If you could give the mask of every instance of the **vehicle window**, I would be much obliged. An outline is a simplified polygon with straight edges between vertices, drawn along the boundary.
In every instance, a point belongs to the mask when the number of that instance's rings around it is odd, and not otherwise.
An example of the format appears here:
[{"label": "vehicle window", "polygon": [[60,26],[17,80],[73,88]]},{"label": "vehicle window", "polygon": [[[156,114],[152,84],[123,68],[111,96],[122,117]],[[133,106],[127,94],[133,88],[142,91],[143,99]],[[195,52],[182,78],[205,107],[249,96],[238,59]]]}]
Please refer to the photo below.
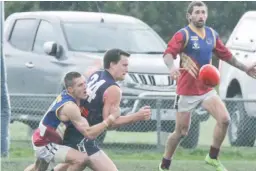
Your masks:
[{"label": "vehicle window", "polygon": [[255,45],[256,39],[256,31],[255,33],[256,28],[256,24],[253,20],[248,18],[248,19],[243,20],[239,26],[235,33],[235,36],[233,37],[233,41],[236,46],[243,46],[252,47],[252,45]]},{"label": "vehicle window", "polygon": [[40,23],[36,36],[34,44],[33,51],[39,53],[44,53],[43,46],[45,42],[50,41],[54,41],[56,40],[53,27],[50,22],[44,21],[42,20]]},{"label": "vehicle window", "polygon": [[9,41],[15,47],[21,50],[28,51],[30,51],[32,48],[33,41],[34,37],[34,34],[33,34],[36,28],[37,21],[34,19],[20,19],[16,21]]},{"label": "vehicle window", "polygon": [[129,52],[138,53],[156,52],[163,53],[166,45],[163,41],[152,29],[132,24],[117,23],[113,24],[107,23],[63,23],[63,26],[67,41],[70,49],[76,51],[92,51],[90,52],[99,51],[105,51],[112,48],[119,48]]}]

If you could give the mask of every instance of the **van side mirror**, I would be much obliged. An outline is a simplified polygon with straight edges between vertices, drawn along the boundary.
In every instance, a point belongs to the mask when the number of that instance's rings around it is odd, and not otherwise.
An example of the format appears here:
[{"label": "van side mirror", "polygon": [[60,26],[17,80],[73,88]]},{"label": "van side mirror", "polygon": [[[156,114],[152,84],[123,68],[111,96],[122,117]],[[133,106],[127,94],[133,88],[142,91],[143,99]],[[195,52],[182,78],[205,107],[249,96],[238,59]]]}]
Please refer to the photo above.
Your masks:
[{"label": "van side mirror", "polygon": [[55,42],[52,42],[48,41],[50,42],[45,42],[43,46],[44,52],[48,55],[56,57],[58,59],[61,57],[62,47]]}]

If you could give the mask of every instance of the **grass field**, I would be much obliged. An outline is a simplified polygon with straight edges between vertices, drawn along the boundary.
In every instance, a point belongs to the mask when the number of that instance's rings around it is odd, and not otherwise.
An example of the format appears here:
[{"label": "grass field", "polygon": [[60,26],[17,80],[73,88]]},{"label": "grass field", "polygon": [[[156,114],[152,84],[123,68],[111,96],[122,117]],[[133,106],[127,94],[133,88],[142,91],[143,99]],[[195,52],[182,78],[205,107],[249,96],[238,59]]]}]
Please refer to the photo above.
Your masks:
[{"label": "grass field", "polygon": [[[107,154],[114,160],[120,171],[157,171],[157,167],[162,156],[163,149],[158,150],[156,149],[147,149],[142,146],[128,146],[126,145],[121,148],[120,147],[104,148]],[[191,170],[210,171],[216,170],[210,166],[204,164],[203,160],[208,151],[212,138],[212,133],[214,125],[214,121],[211,119],[201,124],[200,138],[198,148],[189,150],[180,148],[177,151],[173,164],[172,171],[189,171]],[[28,129],[25,125],[19,123],[15,123],[11,125],[10,131],[12,140],[25,140],[23,141],[11,141],[10,158],[2,160],[2,164],[1,171],[22,171],[29,163],[33,162],[33,152],[31,147],[30,138],[27,133]],[[236,148],[232,147],[231,148],[226,138],[221,153],[221,159],[226,166],[231,171],[256,171],[256,148]],[[107,135],[105,143],[121,142],[126,144],[131,143],[145,143],[156,144],[156,140],[157,138],[156,133],[127,133],[111,131]]]},{"label": "grass field", "polygon": [[[142,160],[138,161],[134,160],[115,160],[115,162],[117,166],[119,171],[158,171],[157,167],[159,163],[158,161],[154,160]],[[215,169],[210,166],[206,165],[203,161],[186,161],[176,160],[178,161],[174,161],[173,166],[171,171],[215,171]],[[251,161],[250,162],[244,161],[223,161],[223,164],[231,171],[256,171],[256,163]],[[13,161],[11,162],[5,163],[2,168],[2,171],[18,171],[23,170],[20,168],[24,168],[30,163],[26,161],[19,161],[17,162]],[[86,171],[88,171],[91,169],[86,169]]]},{"label": "grass field", "polygon": [[[104,142],[109,143],[117,142],[118,143],[141,143],[156,144],[157,140],[157,132],[139,133],[131,132],[133,133],[127,132],[123,132],[109,131],[107,134]],[[215,121],[210,117],[209,121],[203,122],[201,124],[200,134],[199,141],[198,145],[210,145],[211,143],[212,138],[212,134],[214,127]],[[13,140],[29,140],[30,142],[30,136],[28,136],[28,130],[29,130],[27,126],[21,123],[17,122],[13,123],[15,124],[11,124],[10,128],[11,138]],[[224,141],[223,146],[230,146],[227,137]]]}]

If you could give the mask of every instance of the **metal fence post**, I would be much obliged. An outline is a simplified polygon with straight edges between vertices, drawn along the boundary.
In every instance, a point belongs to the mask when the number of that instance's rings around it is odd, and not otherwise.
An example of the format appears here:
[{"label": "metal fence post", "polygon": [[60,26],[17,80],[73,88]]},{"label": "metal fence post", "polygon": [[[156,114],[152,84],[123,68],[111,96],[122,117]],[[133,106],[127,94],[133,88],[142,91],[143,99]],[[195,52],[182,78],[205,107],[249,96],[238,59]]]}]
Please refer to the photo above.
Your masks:
[{"label": "metal fence post", "polygon": [[156,113],[157,125],[156,124],[157,128],[157,149],[160,149],[161,145],[161,136],[160,138],[161,130],[161,112],[160,114],[161,106],[161,101],[162,101],[161,99],[157,99],[156,104],[157,109]]},{"label": "metal fence post", "polygon": [[1,41],[1,45],[0,49],[1,53],[0,52],[1,60],[1,157],[8,157],[9,143],[9,132],[10,114],[11,113],[10,108],[10,102],[7,85],[7,80],[5,64],[4,59],[3,47],[3,43],[4,17],[4,1],[0,1],[0,9],[1,23],[0,27]]}]

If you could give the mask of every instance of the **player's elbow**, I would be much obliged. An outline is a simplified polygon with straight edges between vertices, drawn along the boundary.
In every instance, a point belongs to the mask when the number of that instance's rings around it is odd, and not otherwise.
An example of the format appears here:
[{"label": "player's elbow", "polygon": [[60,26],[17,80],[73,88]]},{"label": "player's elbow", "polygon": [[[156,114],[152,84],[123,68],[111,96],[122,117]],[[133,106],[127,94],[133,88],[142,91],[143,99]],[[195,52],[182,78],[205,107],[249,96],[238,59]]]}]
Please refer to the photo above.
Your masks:
[{"label": "player's elbow", "polygon": [[169,53],[163,56],[165,62],[169,61],[169,62],[174,60],[173,55]]},{"label": "player's elbow", "polygon": [[171,54],[167,54],[163,57],[164,59],[164,61],[167,67],[170,68],[174,65],[174,59],[172,55]]},{"label": "player's elbow", "polygon": [[91,130],[87,128],[84,132],[84,136],[89,139],[91,140],[96,139],[96,136],[91,133],[93,132],[89,131]]}]

